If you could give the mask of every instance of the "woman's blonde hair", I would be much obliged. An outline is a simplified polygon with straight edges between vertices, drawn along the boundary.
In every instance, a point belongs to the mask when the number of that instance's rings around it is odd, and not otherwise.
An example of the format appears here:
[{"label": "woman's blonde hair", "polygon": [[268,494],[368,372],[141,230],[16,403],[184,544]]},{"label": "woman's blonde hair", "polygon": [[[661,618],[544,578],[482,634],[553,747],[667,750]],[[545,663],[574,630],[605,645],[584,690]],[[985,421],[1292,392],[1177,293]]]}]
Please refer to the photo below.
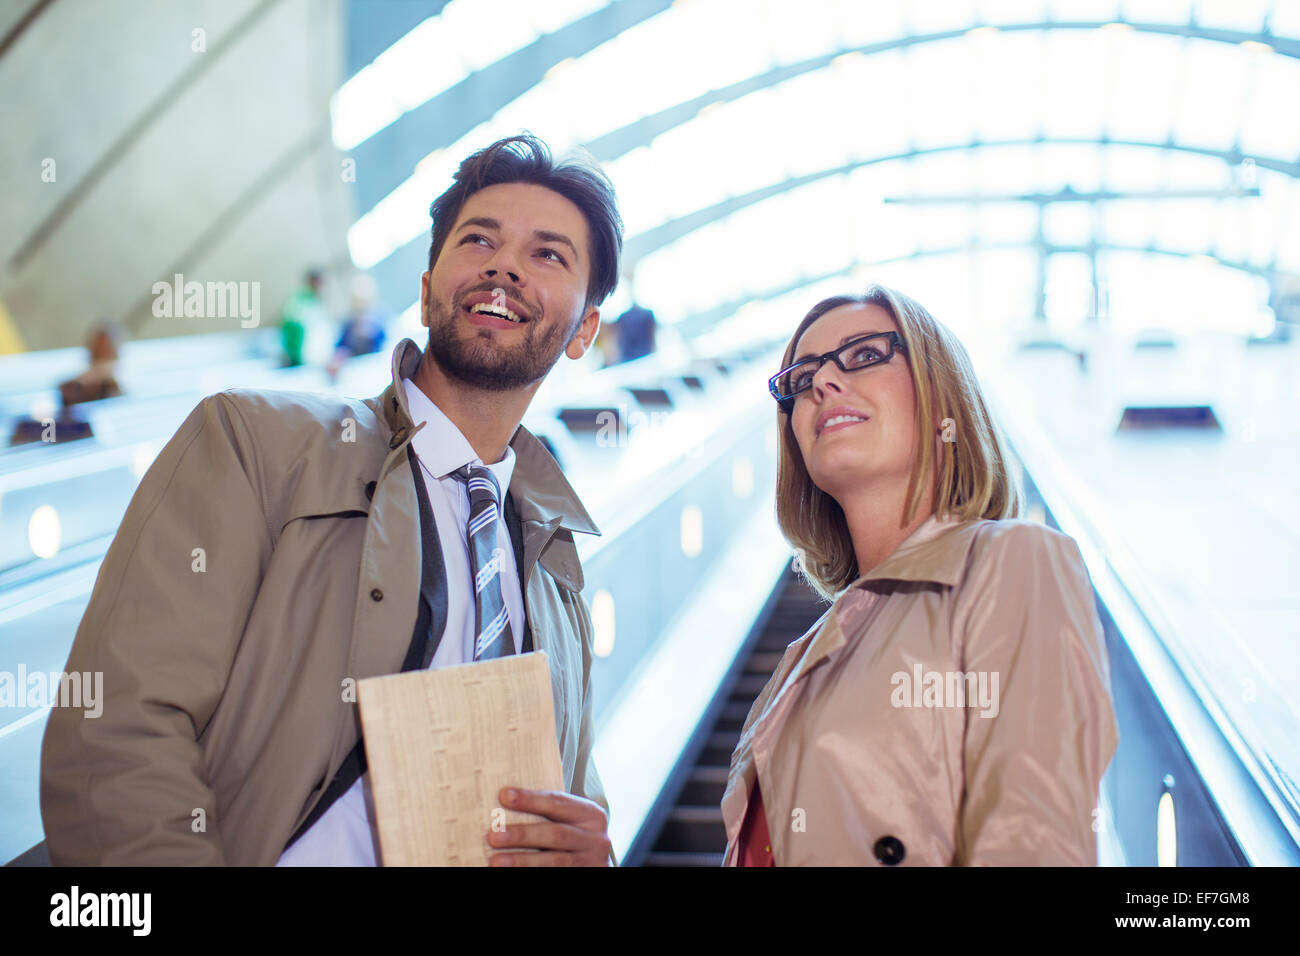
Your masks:
[{"label": "woman's blonde hair", "polygon": [[[913,299],[893,289],[873,283],[862,295],[833,296],[816,304],[796,328],[785,351],[781,368],[789,367],[801,336],[814,322],[833,309],[846,305],[877,305],[892,317],[902,338],[916,398],[916,449],[901,528],[913,520],[929,481],[922,481],[937,463],[939,472],[931,505],[938,516],[952,515],[964,520],[1014,518],[1020,515],[1024,501],[1017,476],[1011,470],[1007,446],[984,401],[969,356],[954,334]],[[787,413],[778,408],[777,416],[780,444],[776,493],[776,515],[780,529],[799,554],[802,570],[811,585],[828,600],[859,577],[855,551],[843,509],[835,499],[815,485],[806,468]],[[942,432],[942,461],[936,462],[935,431]]]}]

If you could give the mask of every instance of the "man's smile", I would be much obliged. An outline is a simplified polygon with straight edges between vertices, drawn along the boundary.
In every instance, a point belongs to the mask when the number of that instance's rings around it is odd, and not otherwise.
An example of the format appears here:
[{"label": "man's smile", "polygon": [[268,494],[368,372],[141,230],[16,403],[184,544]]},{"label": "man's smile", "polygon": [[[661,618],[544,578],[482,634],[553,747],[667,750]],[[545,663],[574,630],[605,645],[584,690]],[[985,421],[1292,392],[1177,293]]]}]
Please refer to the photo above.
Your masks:
[{"label": "man's smile", "polygon": [[492,291],[480,291],[467,296],[462,303],[461,310],[476,324],[490,327],[507,328],[524,324],[530,320],[528,310],[521,304],[512,298],[505,296],[503,290],[497,289]]}]

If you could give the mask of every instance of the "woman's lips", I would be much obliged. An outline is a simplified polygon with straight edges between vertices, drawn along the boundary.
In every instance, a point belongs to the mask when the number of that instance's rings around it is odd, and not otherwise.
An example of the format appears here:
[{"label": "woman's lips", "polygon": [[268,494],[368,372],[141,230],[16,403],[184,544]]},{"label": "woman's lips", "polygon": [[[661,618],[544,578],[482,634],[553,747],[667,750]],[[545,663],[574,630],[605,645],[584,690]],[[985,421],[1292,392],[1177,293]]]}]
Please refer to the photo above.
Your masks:
[{"label": "woman's lips", "polygon": [[[854,424],[860,424],[870,420],[870,416],[855,407],[843,405],[826,408],[816,417],[815,428],[815,437],[820,438],[822,434],[832,431],[836,431]],[[837,421],[841,419],[848,419],[848,421]]]},{"label": "woman's lips", "polygon": [[866,423],[869,419],[864,420],[858,420],[850,421],[828,426],[823,428],[818,437],[854,426]]}]

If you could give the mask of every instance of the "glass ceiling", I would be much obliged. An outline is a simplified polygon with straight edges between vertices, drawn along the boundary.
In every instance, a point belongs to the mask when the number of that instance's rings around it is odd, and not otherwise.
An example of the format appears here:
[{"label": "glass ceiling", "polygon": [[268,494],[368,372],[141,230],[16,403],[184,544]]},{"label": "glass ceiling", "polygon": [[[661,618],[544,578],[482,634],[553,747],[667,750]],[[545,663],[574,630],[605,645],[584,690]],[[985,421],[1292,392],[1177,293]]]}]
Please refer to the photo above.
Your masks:
[{"label": "glass ceiling", "polygon": [[[1265,276],[1272,270],[1300,272],[1300,2],[1285,0],[1075,2],[903,2],[682,0],[577,58],[554,66],[543,81],[450,145],[428,155],[413,174],[351,226],[348,239],[355,265],[366,269],[429,232],[427,209],[465,155],[498,138],[528,128],[558,152],[588,145],[612,178],[620,196],[638,295],[669,323],[822,276],[915,257],[1001,262],[1030,294],[995,305],[1000,314],[1068,322],[1092,308],[1093,255],[1116,316],[1137,309],[1123,277],[1138,275],[1131,263],[1182,257],[1159,267],[1192,272],[1216,303],[1236,303],[1236,328],[1257,330],[1267,323],[1249,303],[1266,298]],[[336,142],[345,149],[475,69],[595,7],[591,2],[556,5],[541,24],[536,5],[493,0],[503,19],[526,9],[517,31],[473,31],[457,0],[397,44],[339,91],[334,110]],[[478,48],[473,58],[429,72],[432,51],[451,43]],[[1044,303],[1034,293],[1040,233],[1046,249]],[[622,291],[604,309],[617,315]]]}]

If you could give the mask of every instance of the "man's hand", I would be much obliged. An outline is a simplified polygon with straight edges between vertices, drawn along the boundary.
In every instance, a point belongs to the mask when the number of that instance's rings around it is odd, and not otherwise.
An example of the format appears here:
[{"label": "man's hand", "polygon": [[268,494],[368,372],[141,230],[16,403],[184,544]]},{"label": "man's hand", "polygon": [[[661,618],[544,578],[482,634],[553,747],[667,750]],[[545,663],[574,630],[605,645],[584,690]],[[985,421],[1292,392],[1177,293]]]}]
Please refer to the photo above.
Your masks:
[{"label": "man's hand", "polygon": [[607,834],[607,816],[603,808],[593,801],[562,792],[505,788],[499,792],[502,807],[535,814],[548,821],[510,825],[499,831],[488,831],[488,843],[493,848],[532,848],[539,852],[493,853],[490,858],[491,866],[607,866],[610,861],[611,844]]}]

